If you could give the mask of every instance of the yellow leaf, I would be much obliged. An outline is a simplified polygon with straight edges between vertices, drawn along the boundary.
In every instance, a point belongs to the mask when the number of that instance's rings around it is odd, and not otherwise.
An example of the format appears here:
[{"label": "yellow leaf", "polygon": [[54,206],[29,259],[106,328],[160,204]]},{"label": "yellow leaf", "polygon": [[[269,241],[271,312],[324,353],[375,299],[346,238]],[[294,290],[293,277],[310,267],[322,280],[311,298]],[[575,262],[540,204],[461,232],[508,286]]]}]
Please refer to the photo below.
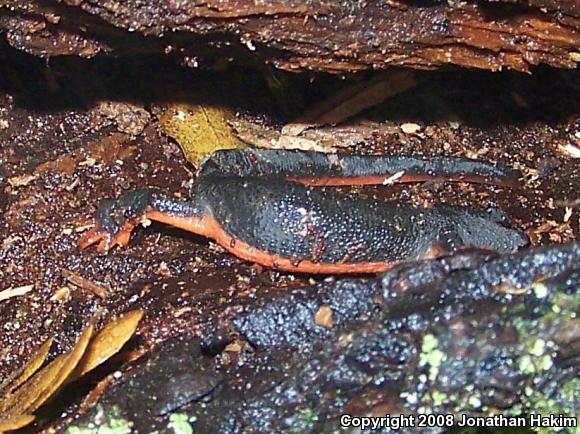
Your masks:
[{"label": "yellow leaf", "polygon": [[3,419],[5,420],[0,419],[0,434],[7,431],[16,430],[28,425],[36,418],[32,415],[21,415],[13,417],[7,419]]},{"label": "yellow leaf", "polygon": [[12,394],[8,394],[0,404],[0,413],[10,417],[28,412],[33,412],[57,392],[60,387],[68,377],[79,361],[84,353],[92,335],[93,331],[93,326],[89,326],[85,330],[72,350],[58,357],[45,367],[39,371],[28,381],[24,384]]},{"label": "yellow leaf", "polygon": [[102,363],[119,351],[132,336],[136,329],[139,322],[143,315],[143,311],[139,309],[127,313],[115,320],[110,322],[101,330],[96,335],[89,344],[82,359],[75,370],[70,377],[68,381],[73,381]]},{"label": "yellow leaf", "polygon": [[227,120],[233,118],[233,114],[224,108],[212,106],[177,104],[168,107],[159,117],[160,124],[166,134],[175,139],[182,149],[188,160],[197,167],[204,157],[218,150],[227,149],[234,149],[244,147],[244,144],[236,137]]},{"label": "yellow leaf", "polygon": [[31,360],[26,364],[21,372],[17,378],[9,383],[6,387],[5,393],[10,393],[21,385],[26,381],[41,367],[44,362],[53,343],[53,339],[49,338],[48,340],[43,343],[33,356]]}]

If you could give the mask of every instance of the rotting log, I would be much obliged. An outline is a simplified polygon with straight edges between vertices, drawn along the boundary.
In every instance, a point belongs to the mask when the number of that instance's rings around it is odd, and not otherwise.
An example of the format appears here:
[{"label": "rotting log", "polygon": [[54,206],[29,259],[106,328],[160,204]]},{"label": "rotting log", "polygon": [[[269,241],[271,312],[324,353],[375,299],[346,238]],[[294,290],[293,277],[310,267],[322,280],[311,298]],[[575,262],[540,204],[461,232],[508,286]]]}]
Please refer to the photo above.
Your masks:
[{"label": "rotting log", "polygon": [[[426,413],[477,416],[521,417],[527,413],[569,416],[578,413],[578,402],[573,398],[578,386],[578,331],[576,316],[578,297],[580,245],[576,243],[499,257],[473,252],[453,257],[400,265],[376,280],[346,280],[322,283],[314,288],[292,290],[282,295],[250,302],[229,321],[211,326],[200,340],[168,340],[131,371],[127,380],[117,382],[102,395],[98,405],[71,420],[70,430],[122,420],[137,431],[150,431],[180,415],[197,432],[248,432],[340,432],[340,415],[392,416]],[[210,356],[217,349],[236,341],[226,358]],[[416,426],[408,425],[400,430],[382,430],[382,432],[418,433]],[[321,309],[331,312],[330,320],[323,324],[316,320]],[[441,421],[429,433],[446,432],[446,426]],[[236,363],[222,362],[235,357]]]},{"label": "rotting log", "polygon": [[510,0],[487,2],[429,2],[379,1],[355,2],[327,0],[271,0],[260,2],[246,0],[179,2],[160,0],[146,4],[136,0],[120,2],[111,1],[69,0],[64,1],[5,0],[0,3],[0,29],[11,46],[45,57],[67,54],[89,57],[102,53],[124,54],[161,53],[175,56],[190,66],[213,66],[234,60],[269,63],[280,69],[296,71],[310,70],[340,73],[383,68],[394,65],[426,69],[450,64],[496,71],[506,68],[524,72],[541,63],[562,68],[574,68],[580,60],[580,6],[578,0]]}]

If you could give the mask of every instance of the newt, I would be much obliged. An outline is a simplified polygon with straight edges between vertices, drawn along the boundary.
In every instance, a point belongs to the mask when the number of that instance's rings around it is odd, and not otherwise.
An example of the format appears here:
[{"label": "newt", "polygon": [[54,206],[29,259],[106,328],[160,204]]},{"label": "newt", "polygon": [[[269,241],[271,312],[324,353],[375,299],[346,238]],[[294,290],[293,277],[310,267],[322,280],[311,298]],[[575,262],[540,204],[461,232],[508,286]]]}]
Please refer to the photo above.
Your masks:
[{"label": "newt", "polygon": [[490,249],[501,253],[513,251],[527,244],[527,238],[519,231],[511,227],[505,214],[499,209],[476,209],[447,205],[438,205],[428,208],[349,195],[322,186],[380,184],[396,182],[412,182],[440,179],[491,184],[512,187],[518,185],[518,172],[483,161],[456,157],[335,155],[313,152],[258,149],[217,151],[203,161],[188,200],[177,199],[159,190],[149,189],[127,192],[116,199],[103,201],[97,210],[95,227],[81,237],[79,244],[83,249],[98,242],[97,251],[105,252],[116,245],[127,245],[133,228],[138,224],[153,220],[171,225],[212,239],[237,257],[278,270],[309,273],[379,273],[404,260],[426,258],[467,248]]}]

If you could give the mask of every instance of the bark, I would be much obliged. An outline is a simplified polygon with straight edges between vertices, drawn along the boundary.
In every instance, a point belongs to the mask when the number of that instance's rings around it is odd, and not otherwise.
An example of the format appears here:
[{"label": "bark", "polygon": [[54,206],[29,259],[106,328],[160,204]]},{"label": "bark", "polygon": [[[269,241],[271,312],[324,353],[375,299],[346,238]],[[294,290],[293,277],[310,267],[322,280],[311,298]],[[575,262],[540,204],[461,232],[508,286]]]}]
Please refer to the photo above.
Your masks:
[{"label": "bark", "polygon": [[0,3],[0,27],[11,45],[36,55],[45,56],[72,54],[88,57],[109,52],[116,54],[165,53],[176,56],[190,66],[223,64],[224,58],[256,63],[266,62],[282,69],[297,71],[353,72],[368,69],[382,69],[395,65],[426,69],[451,64],[497,71],[506,68],[528,72],[531,66],[542,63],[561,68],[574,68],[580,60],[580,14],[578,1],[533,0],[490,2],[443,2],[361,1],[357,2],[273,0],[258,2],[247,0],[180,2],[161,0],[146,3],[136,0],[122,2],[81,0],[66,0],[66,5],[55,1],[9,0]]}]

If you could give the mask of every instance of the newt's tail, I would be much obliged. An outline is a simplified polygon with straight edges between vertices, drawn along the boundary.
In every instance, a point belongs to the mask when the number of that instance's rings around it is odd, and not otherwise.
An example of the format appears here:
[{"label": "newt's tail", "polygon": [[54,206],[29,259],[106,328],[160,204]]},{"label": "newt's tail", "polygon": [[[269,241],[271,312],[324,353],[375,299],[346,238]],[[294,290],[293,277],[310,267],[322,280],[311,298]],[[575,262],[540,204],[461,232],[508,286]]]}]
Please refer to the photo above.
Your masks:
[{"label": "newt's tail", "polygon": [[501,253],[511,253],[525,246],[529,243],[526,235],[512,226],[504,212],[497,208],[483,209],[466,208],[447,205],[440,205],[432,209],[441,225],[438,241],[446,252],[453,252],[467,247],[491,250]]},{"label": "newt's tail", "polygon": [[371,155],[363,156],[359,155],[331,154],[293,150],[282,150],[247,148],[245,149],[219,151],[209,156],[202,164],[199,176],[220,176],[282,178],[308,185],[321,186],[356,185],[374,185],[435,180],[461,181],[513,187],[519,185],[520,172],[485,161],[456,157],[412,155],[408,156],[386,155],[377,156]]}]

